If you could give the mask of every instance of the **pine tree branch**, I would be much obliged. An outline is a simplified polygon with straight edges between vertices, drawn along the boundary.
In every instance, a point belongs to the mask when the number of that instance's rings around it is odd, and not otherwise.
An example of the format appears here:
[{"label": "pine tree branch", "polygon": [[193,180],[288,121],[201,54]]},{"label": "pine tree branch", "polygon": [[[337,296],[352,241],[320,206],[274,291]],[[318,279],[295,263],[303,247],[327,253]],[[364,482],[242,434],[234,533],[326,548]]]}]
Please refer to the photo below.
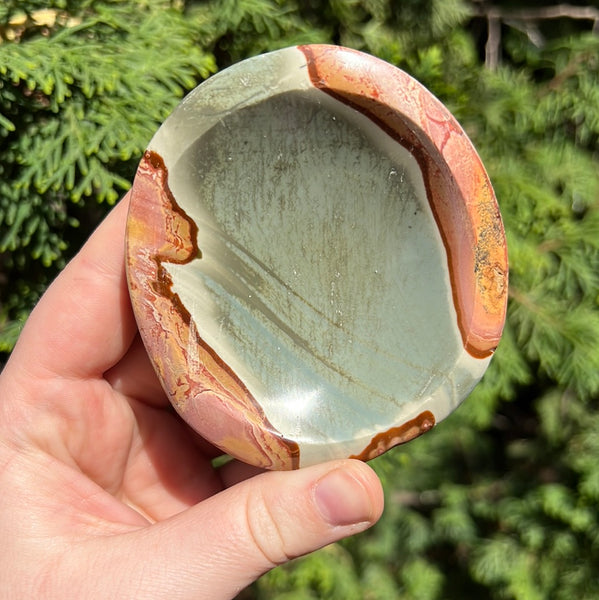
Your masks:
[{"label": "pine tree branch", "polygon": [[485,64],[487,68],[494,70],[497,68],[499,61],[499,51],[501,43],[501,17],[495,9],[491,9],[487,14],[488,32],[488,36],[485,48]]},{"label": "pine tree branch", "polygon": [[562,70],[558,73],[555,76],[548,84],[548,89],[554,91],[560,87],[564,82],[577,73],[581,65],[587,60],[592,57],[592,54],[588,52],[584,52],[574,56]]},{"label": "pine tree branch", "polygon": [[495,6],[487,6],[482,4],[475,13],[487,20],[488,31],[485,49],[485,66],[491,70],[495,70],[499,64],[501,41],[501,27],[502,23],[523,31],[532,43],[538,46],[543,42],[537,27],[539,21],[563,18],[577,20],[587,20],[593,22],[592,32],[599,34],[599,9],[591,6],[579,6],[564,4],[539,8],[506,9]]},{"label": "pine tree branch", "polygon": [[578,6],[566,4],[560,4],[552,6],[539,8],[509,9],[500,10],[502,17],[506,20],[535,21],[559,18],[566,18],[578,20],[590,20],[595,22],[599,21],[599,9],[589,6]]}]

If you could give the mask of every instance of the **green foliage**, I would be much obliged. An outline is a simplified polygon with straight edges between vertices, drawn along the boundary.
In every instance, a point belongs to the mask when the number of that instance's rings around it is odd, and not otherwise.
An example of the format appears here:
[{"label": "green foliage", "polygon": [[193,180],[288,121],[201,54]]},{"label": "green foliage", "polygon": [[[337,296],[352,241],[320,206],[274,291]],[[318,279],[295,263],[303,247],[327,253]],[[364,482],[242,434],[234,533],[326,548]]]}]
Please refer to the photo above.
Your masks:
[{"label": "green foliage", "polygon": [[[421,11],[417,26],[410,29],[388,10],[357,18],[348,7],[358,4],[366,11],[366,3],[346,3],[345,25],[336,27],[353,45],[382,56],[414,74],[448,104],[474,140],[489,171],[499,199],[507,232],[511,262],[510,303],[504,337],[487,375],[462,408],[431,433],[374,461],[387,489],[387,509],[376,529],[344,544],[355,558],[362,598],[503,598],[523,600],[550,598],[599,598],[598,554],[599,420],[596,403],[599,387],[599,174],[597,168],[599,101],[599,38],[589,34],[547,40],[543,47],[536,47],[517,29],[505,37],[505,61],[495,72],[484,68],[470,30],[458,27],[470,16],[463,3],[444,7],[453,17],[440,24],[433,2],[429,13]],[[406,1],[407,14],[414,7]]]},{"label": "green foliage", "polygon": [[[385,484],[388,504],[380,524],[371,531],[271,572],[239,597],[278,599],[379,599],[422,600],[478,598],[526,600],[599,598],[599,304],[599,39],[585,22],[562,19],[542,24],[543,42],[537,42],[526,22],[504,21],[500,63],[493,71],[484,65],[486,21],[478,15],[485,3],[456,0],[216,0],[192,2],[151,0],[11,0],[0,7],[0,350],[9,350],[32,303],[110,205],[129,185],[139,156],[158,125],[187,90],[219,68],[253,54],[295,43],[334,42],[365,50],[394,63],[418,78],[448,105],[473,139],[492,178],[504,218],[510,253],[510,302],[504,338],[483,381],[458,411],[425,436],[372,462]],[[35,20],[40,8],[55,11],[55,23],[42,25]]]},{"label": "green foliage", "polygon": [[317,554],[310,556],[289,567],[282,567],[272,572],[269,577],[258,582],[257,588],[268,597],[279,600],[316,600],[334,598],[344,598],[348,600],[358,600],[362,598],[353,560],[351,554],[338,545],[333,545],[324,549]]},{"label": "green foliage", "polygon": [[[198,43],[211,41],[201,22],[171,7],[169,1],[149,0],[143,3],[103,2],[24,2],[4,4],[0,29],[5,39],[0,44],[0,251],[0,264],[3,270],[0,345],[7,348],[14,340],[20,318],[37,296],[32,291],[41,290],[68,256],[69,241],[82,239],[74,232],[83,217],[86,236],[92,223],[83,208],[85,204],[112,203],[128,188],[137,161],[159,123],[167,116],[183,94],[216,69],[214,57]],[[15,288],[28,288],[28,294],[14,296]]]},{"label": "green foliage", "polygon": [[293,0],[220,0],[206,3],[201,9],[206,19],[214,26],[218,36],[216,51],[221,67],[256,54],[296,44],[320,42],[327,37],[326,30],[305,20],[300,13],[301,2]]}]

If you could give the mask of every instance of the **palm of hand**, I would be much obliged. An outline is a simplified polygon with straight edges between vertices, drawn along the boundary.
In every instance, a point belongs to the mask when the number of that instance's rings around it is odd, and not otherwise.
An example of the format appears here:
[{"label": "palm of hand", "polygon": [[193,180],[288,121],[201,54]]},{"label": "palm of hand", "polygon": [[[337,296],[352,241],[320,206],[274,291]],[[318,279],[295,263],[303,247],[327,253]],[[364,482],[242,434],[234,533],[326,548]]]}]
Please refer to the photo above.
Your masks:
[{"label": "palm of hand", "polygon": [[122,244],[127,204],[120,204],[38,303],[0,379],[0,536],[4,546],[0,553],[0,597],[81,598],[230,598],[269,568],[372,525],[383,509],[380,485],[368,467],[355,461],[341,461],[296,472],[263,474],[224,492],[218,493],[258,472],[255,468],[233,462],[214,470],[212,460],[220,452],[193,433],[171,410],[139,339],[127,292]]},{"label": "palm of hand", "polygon": [[[34,459],[33,463],[41,471],[32,470],[33,480],[23,482],[25,486],[21,498],[26,501],[32,489],[54,490],[54,494],[48,494],[66,520],[68,535],[73,535],[78,523],[87,524],[91,518],[95,528],[99,527],[113,533],[166,519],[223,489],[220,477],[210,464],[214,454],[206,444],[202,444],[170,410],[148,366],[146,390],[142,397],[117,389],[127,384],[119,379],[110,381],[114,373],[78,380],[59,377],[39,380],[28,374],[27,384],[31,400],[19,406],[25,425],[14,445],[20,450],[17,462]],[[132,352],[142,352],[139,342],[135,342]],[[114,372],[123,369],[120,364]]]}]

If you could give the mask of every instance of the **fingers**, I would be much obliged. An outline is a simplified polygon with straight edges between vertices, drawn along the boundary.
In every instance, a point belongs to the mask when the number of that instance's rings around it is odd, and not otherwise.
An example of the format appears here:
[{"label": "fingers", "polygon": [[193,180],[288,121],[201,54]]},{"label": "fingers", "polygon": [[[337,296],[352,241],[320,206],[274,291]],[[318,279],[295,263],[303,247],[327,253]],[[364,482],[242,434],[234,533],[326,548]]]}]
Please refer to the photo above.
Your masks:
[{"label": "fingers", "polygon": [[97,582],[106,597],[140,597],[154,599],[182,600],[199,598],[224,599],[234,598],[241,590],[269,569],[347,536],[364,530],[378,520],[383,508],[383,493],[377,477],[367,465],[353,460],[332,462],[291,472],[274,472],[261,474],[221,493],[168,520],[116,539],[111,551],[96,552],[95,562],[99,578],[109,568],[118,572],[108,581]]},{"label": "fingers", "polygon": [[68,377],[88,377],[99,376],[116,363],[127,350],[135,334],[136,328],[130,305],[126,282],[124,253],[126,216],[128,208],[127,196],[108,216],[77,255],[50,287],[33,312],[27,323],[11,359],[12,365],[16,362],[35,375],[56,375]]},{"label": "fingers", "polygon": [[170,404],[153,368],[141,338],[137,335],[126,353],[116,366],[104,373],[104,377],[110,384],[115,391],[127,397],[134,398],[156,407],[168,407]]},{"label": "fingers", "polygon": [[[222,484],[219,473],[211,467],[211,456],[204,453],[187,427],[176,415],[159,408],[149,406],[144,402],[130,401],[134,412],[138,431],[132,442],[126,471],[121,481],[120,497],[152,521],[161,521],[185,510],[222,490]],[[100,463],[100,468],[107,469],[107,465]]]}]

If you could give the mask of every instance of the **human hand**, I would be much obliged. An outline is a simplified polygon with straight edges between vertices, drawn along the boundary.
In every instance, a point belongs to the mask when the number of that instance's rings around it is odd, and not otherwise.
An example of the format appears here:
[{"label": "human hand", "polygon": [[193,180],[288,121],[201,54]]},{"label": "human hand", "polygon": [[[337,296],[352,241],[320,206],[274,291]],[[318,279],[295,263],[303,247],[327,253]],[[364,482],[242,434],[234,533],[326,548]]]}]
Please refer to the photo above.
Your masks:
[{"label": "human hand", "polygon": [[151,367],[133,319],[124,272],[124,229],[128,203],[126,199],[116,207],[78,255],[58,277],[33,312],[0,380],[0,598],[41,598],[47,600],[68,598],[229,599],[272,567],[369,527],[380,517],[383,503],[381,485],[369,466],[354,460],[336,461],[291,472],[263,472],[235,461],[214,469],[211,460],[221,452],[196,436],[172,411]]}]

